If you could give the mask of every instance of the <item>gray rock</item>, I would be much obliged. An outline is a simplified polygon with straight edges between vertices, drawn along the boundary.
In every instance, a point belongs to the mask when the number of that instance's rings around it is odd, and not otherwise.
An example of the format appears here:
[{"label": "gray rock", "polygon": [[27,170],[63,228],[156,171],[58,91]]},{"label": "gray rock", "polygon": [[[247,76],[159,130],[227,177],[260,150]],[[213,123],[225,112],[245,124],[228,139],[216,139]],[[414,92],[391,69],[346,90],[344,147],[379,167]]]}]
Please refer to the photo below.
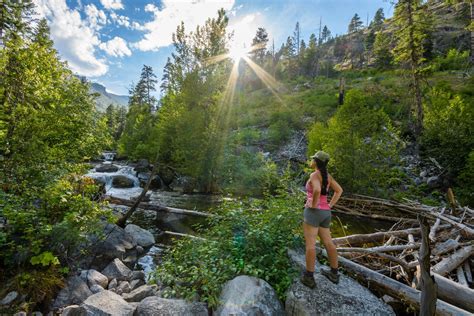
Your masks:
[{"label": "gray rock", "polygon": [[423,182],[424,181],[420,178],[418,177],[417,176],[414,180],[415,185],[421,185]]},{"label": "gray rock", "polygon": [[208,316],[208,312],[207,308],[205,304],[200,302],[188,302],[184,300],[174,299],[168,299],[162,298],[155,296],[151,296],[146,298],[141,301],[136,310],[136,316],[148,316],[165,315],[200,316]]},{"label": "gray rock", "polygon": [[427,183],[428,187],[434,189],[434,188],[438,188],[441,184],[441,180],[439,176],[432,176],[427,179]]},{"label": "gray rock", "polygon": [[112,279],[109,283],[108,288],[109,290],[114,289],[118,286],[118,282],[117,279]]},{"label": "gray rock", "polygon": [[153,245],[155,241],[154,237],[151,232],[133,224],[128,224],[125,228],[125,232],[132,236],[139,246],[145,247],[149,247]]},{"label": "gray rock", "polygon": [[27,313],[23,311],[21,311],[16,313],[12,316],[27,316]]},{"label": "gray rock", "polygon": [[151,286],[147,285],[143,285],[133,290],[132,292],[123,294],[122,296],[126,301],[131,302],[139,302],[143,300],[144,298],[155,295],[155,288]]},{"label": "gray rock", "polygon": [[90,270],[82,270],[80,275],[83,280],[88,283],[88,286],[91,287],[96,284],[101,286],[102,288],[106,288],[108,283],[108,278],[104,275],[97,271],[93,269],[88,269]]},{"label": "gray rock", "polygon": [[[150,183],[150,189],[162,189],[163,187],[163,182],[159,175],[154,175]],[[142,172],[137,174],[137,178],[139,179],[140,183],[141,186],[144,187],[148,181],[151,175],[151,172]]]},{"label": "gray rock", "polygon": [[86,298],[93,294],[90,290],[86,283],[78,276],[73,276],[67,279],[66,287],[61,290],[58,294],[53,304],[53,309],[57,309],[66,306],[70,305],[79,304],[83,302]]},{"label": "gray rock", "polygon": [[138,172],[138,173],[142,172],[146,172],[150,170],[150,165],[147,159],[139,159],[137,163],[135,167],[134,166],[134,171]]},{"label": "gray rock", "polygon": [[19,296],[18,292],[14,291],[11,291],[0,301],[0,305],[9,305],[15,301],[18,297]]},{"label": "gray rock", "polygon": [[129,293],[131,290],[131,289],[130,285],[128,281],[121,281],[117,287],[116,289],[116,293],[121,295],[121,294],[125,293]]},{"label": "gray rock", "polygon": [[117,172],[119,169],[119,167],[115,165],[111,164],[104,164],[99,166],[98,166],[95,168],[96,172],[101,172],[110,173]]},{"label": "gray rock", "polygon": [[420,172],[420,177],[422,178],[426,178],[428,174],[429,173],[425,170],[421,171],[423,172]]},{"label": "gray rock", "polygon": [[115,175],[114,177],[113,175],[112,186],[115,188],[130,188],[134,187],[134,180],[124,175]]},{"label": "gray rock", "polygon": [[117,279],[117,281],[127,280],[131,274],[131,270],[126,266],[117,258],[115,258],[102,272],[102,274],[106,276],[109,280],[116,279]]},{"label": "gray rock", "polygon": [[70,305],[63,309],[61,316],[80,316],[84,315],[81,313],[83,312],[80,306],[78,305]]},{"label": "gray rock", "polygon": [[138,279],[145,280],[145,275],[144,271],[140,270],[141,271],[132,271],[130,278],[130,280],[136,280]]},{"label": "gray rock", "polygon": [[139,245],[137,245],[136,250],[138,255],[141,255],[145,252],[143,247]]},{"label": "gray rock", "polygon": [[97,293],[106,290],[103,287],[97,284],[95,284],[90,287],[91,292],[95,294]]},{"label": "gray rock", "polygon": [[141,279],[136,279],[131,281],[130,282],[130,286],[132,290],[132,291],[141,286],[145,284],[145,281]]},{"label": "gray rock", "polygon": [[[297,316],[308,315],[395,315],[391,307],[378,298],[367,289],[351,278],[341,274],[339,284],[335,285],[320,273],[321,268],[318,267],[315,274],[316,288],[311,289],[303,285],[298,278],[293,283],[286,293],[287,299],[286,298],[285,308],[287,315]],[[289,250],[288,253],[292,261],[300,268],[305,259],[303,251],[299,251]]]},{"label": "gray rock", "polygon": [[105,290],[91,296],[85,300],[81,307],[83,311],[84,315],[91,316],[133,316],[135,309],[135,307],[127,303],[121,296],[110,291]]},{"label": "gray rock", "polygon": [[43,315],[40,311],[36,311],[32,313],[31,312],[31,316],[43,316]]},{"label": "gray rock", "polygon": [[134,248],[136,247],[136,241],[130,235],[126,233],[124,229],[114,224],[107,224],[104,230],[105,240],[97,241],[91,252],[95,253],[94,260],[91,265],[93,267],[97,270],[103,270],[110,262],[116,258],[124,258],[136,252]]},{"label": "gray rock", "polygon": [[264,280],[257,278],[243,275],[235,278],[225,284],[220,296],[220,300],[221,304],[213,315],[285,315],[283,307],[274,289]]}]

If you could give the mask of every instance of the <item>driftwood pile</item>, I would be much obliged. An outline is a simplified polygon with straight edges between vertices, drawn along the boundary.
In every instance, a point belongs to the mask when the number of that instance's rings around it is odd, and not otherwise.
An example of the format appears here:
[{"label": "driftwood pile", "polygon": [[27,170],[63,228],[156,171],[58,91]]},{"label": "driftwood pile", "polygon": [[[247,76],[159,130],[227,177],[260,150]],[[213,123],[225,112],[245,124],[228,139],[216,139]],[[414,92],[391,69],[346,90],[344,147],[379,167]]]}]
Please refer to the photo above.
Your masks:
[{"label": "driftwood pile", "polygon": [[[365,196],[342,197],[334,211],[348,214],[392,221],[396,222],[389,231],[369,234],[358,234],[334,239],[341,257],[341,265],[348,271],[357,274],[391,296],[409,303],[415,307],[420,309],[420,291],[424,280],[425,286],[431,273],[436,284],[433,290],[438,299],[437,306],[437,314],[469,314],[474,313],[473,271],[474,267],[474,211],[467,207],[461,207],[455,202],[451,191],[448,195],[449,207],[432,207],[409,201],[402,203]],[[425,235],[419,222],[421,217],[426,224]],[[420,264],[421,258],[425,258],[425,269]],[[430,267],[430,275],[428,272],[426,267]],[[425,271],[425,278],[421,277]]]}]

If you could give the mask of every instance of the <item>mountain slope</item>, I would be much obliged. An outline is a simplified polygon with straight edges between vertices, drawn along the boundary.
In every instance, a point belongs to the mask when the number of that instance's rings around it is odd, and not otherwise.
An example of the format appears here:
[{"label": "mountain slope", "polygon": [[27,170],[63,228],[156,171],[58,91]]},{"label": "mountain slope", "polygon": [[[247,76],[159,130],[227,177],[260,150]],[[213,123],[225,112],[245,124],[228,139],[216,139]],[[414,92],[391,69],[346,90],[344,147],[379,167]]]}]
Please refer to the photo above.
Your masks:
[{"label": "mountain slope", "polygon": [[124,95],[117,95],[106,91],[106,87],[98,83],[91,83],[91,93],[98,93],[99,95],[96,101],[98,111],[104,112],[107,107],[111,104],[118,106],[126,107],[128,105],[129,97]]}]

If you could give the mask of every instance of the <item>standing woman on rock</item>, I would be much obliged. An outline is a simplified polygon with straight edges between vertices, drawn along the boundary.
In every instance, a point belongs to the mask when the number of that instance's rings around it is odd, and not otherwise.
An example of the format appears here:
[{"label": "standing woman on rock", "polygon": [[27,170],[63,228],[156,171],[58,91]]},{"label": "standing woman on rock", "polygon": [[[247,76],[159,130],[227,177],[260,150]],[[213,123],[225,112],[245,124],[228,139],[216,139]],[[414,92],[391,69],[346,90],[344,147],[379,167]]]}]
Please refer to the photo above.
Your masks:
[{"label": "standing woman on rock", "polygon": [[[318,234],[327,251],[331,269],[330,271],[322,269],[322,274],[331,281],[337,284],[339,281],[337,252],[335,244],[333,243],[330,231],[331,213],[331,209],[338,201],[343,191],[341,187],[331,175],[327,172],[327,166],[330,156],[326,152],[318,151],[315,155],[311,156],[312,159],[310,167],[315,169],[306,184],[307,196],[304,212],[304,221],[303,225],[306,248],[306,270],[301,278],[302,283],[311,288],[315,288],[314,274],[316,255],[315,245]],[[328,203],[327,198],[330,187],[334,192],[332,200]]]}]

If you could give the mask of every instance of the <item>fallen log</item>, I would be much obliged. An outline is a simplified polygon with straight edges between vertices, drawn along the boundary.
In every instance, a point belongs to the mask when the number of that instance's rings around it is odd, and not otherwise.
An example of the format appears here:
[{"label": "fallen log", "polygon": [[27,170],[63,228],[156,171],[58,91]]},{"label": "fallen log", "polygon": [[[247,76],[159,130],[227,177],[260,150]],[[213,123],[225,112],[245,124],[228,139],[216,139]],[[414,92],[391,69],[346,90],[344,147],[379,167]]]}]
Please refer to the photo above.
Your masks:
[{"label": "fallen log", "polygon": [[419,243],[418,243],[403,245],[383,246],[366,248],[362,248],[354,247],[345,248],[341,247],[336,249],[340,252],[369,252],[373,253],[378,252],[386,252],[399,251],[407,249],[417,249],[421,246],[420,245]]},{"label": "fallen log", "polygon": [[[338,213],[369,218],[377,220],[381,220],[385,221],[396,222],[400,221],[401,217],[394,217],[376,214],[367,214],[351,210],[350,208],[345,207],[341,205],[336,205],[332,210],[333,212]],[[404,221],[408,223],[416,223],[417,221],[413,219],[403,218],[403,222]]]},{"label": "fallen log", "polygon": [[[416,271],[412,281],[412,288],[418,288],[421,278],[421,269],[419,264],[417,265],[416,266]],[[408,236],[409,244],[413,244],[415,243],[414,238],[412,234],[409,234]],[[415,260],[416,261],[420,260],[419,259],[418,251],[414,251],[412,255]]]},{"label": "fallen log", "polygon": [[[367,253],[379,256],[380,257],[396,263],[400,265],[404,270],[409,270],[409,268],[408,263],[404,260],[391,255],[385,254],[387,253],[377,252],[371,251],[366,248],[344,248],[342,252],[341,250],[340,255],[344,256],[345,255],[354,255],[358,253]],[[351,249],[355,249],[355,251],[350,251]]]},{"label": "fallen log", "polygon": [[[338,258],[339,262],[345,269],[347,271],[354,274],[360,278],[362,282],[369,283],[369,285],[373,285],[388,295],[402,300],[419,309],[420,307],[420,291],[419,291],[386,276],[371,270],[363,266],[340,256]],[[471,313],[456,306],[450,304],[442,300],[438,299],[436,303],[436,315],[471,315]],[[322,252],[327,258],[327,252],[322,248]]]},{"label": "fallen log", "polygon": [[[338,238],[334,238],[333,241],[336,245],[358,245],[368,243],[372,243],[381,242],[385,239],[391,236],[398,237],[407,237],[409,234],[418,235],[420,234],[420,228],[410,228],[410,229],[391,231],[371,233],[372,234],[356,234]],[[446,224],[447,225],[442,225],[438,228],[443,229],[451,226]]]},{"label": "fallen log", "polygon": [[[138,208],[160,212],[165,212],[186,215],[198,216],[207,217],[211,217],[215,215],[213,214],[196,211],[169,207],[142,202],[138,204]],[[133,206],[135,202],[130,200],[108,196],[104,199],[114,204],[129,206]]]},{"label": "fallen log", "polygon": [[434,266],[433,265],[432,271],[438,274],[443,276],[449,273],[455,269],[463,263],[467,259],[474,254],[474,245],[470,245],[472,246],[467,246],[458,250],[454,254],[449,257],[445,258]]},{"label": "fallen log", "polygon": [[474,290],[464,286],[460,285],[460,284],[442,276],[436,273],[432,273],[438,286],[438,297],[442,300],[460,307],[474,314]]},{"label": "fallen log", "polygon": [[421,299],[420,315],[435,315],[436,308],[437,294],[438,288],[433,277],[430,272],[430,241],[428,236],[429,234],[429,225],[426,217],[418,215],[418,219],[420,223],[422,241],[419,253],[419,259],[421,275],[420,285],[421,293]]},{"label": "fallen log", "polygon": [[182,237],[190,238],[194,239],[205,240],[207,239],[200,237],[188,234],[174,232],[168,231],[164,231],[163,233],[168,235]]},{"label": "fallen log", "polygon": [[469,283],[473,283],[473,279],[471,269],[469,263],[469,262],[467,259],[464,263],[464,270],[466,274],[467,280]]},{"label": "fallen log", "polygon": [[[436,240],[436,232],[440,224],[441,220],[439,217],[435,222],[435,223],[431,228],[429,234],[429,239],[433,242],[437,241]],[[441,215],[445,212],[446,208],[443,208],[441,212],[440,213]]]},{"label": "fallen log", "polygon": [[458,278],[458,283],[464,286],[468,287],[468,285],[467,280],[465,276],[463,267],[461,266],[459,266],[456,270],[457,280]]},{"label": "fallen log", "polygon": [[433,255],[438,256],[439,256],[446,253],[451,251],[459,247],[459,242],[456,240],[452,239],[448,239],[442,243],[436,245],[433,250],[432,253]]}]

